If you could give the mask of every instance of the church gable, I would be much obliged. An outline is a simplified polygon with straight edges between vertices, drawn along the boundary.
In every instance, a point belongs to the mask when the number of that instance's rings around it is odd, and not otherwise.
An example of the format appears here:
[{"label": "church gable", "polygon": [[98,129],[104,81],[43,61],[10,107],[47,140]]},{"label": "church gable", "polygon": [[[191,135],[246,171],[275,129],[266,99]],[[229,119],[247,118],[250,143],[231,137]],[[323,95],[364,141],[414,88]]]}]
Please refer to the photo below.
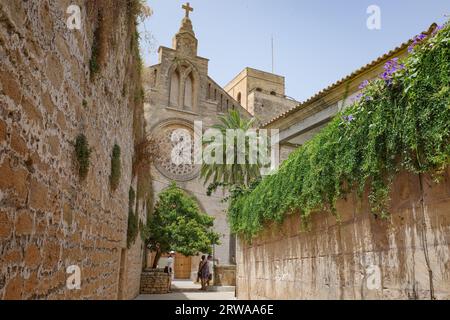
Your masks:
[{"label": "church gable", "polygon": [[[187,11],[180,28],[173,40],[173,48],[159,47],[159,64],[149,67],[149,82],[150,86],[147,90],[148,102],[151,108],[159,112],[163,110],[177,112],[180,117],[185,118],[191,116],[196,116],[195,120],[204,120],[206,116],[209,123],[204,124],[208,126],[217,122],[217,115],[223,114],[233,109],[239,110],[244,117],[252,117],[241,105],[208,75],[208,66],[209,60],[198,56],[197,51],[198,42],[195,36],[189,14],[192,10],[189,5],[182,7]],[[176,116],[172,113],[170,117]]]}]

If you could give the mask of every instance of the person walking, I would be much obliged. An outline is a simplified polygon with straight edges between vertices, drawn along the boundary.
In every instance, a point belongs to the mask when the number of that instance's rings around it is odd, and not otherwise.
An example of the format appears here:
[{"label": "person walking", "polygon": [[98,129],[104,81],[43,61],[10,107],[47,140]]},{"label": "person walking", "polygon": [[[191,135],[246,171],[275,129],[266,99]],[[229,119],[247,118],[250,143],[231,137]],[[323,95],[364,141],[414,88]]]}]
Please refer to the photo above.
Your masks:
[{"label": "person walking", "polygon": [[213,259],[212,255],[208,255],[207,260],[208,260],[208,264],[209,272],[207,283],[207,287],[209,287],[213,277],[213,271],[214,273],[213,266],[214,268]]},{"label": "person walking", "polygon": [[206,258],[206,256],[204,255],[202,255],[201,260],[199,263],[197,275],[197,283],[201,283],[201,272],[203,264]]},{"label": "person walking", "polygon": [[171,288],[173,277],[173,270],[174,260],[173,253],[175,252],[171,252],[167,260],[167,264],[166,269],[167,267],[167,272],[169,275],[169,292],[171,292]]},{"label": "person walking", "polygon": [[201,283],[201,288],[200,290],[206,291],[207,287],[207,283],[209,278],[209,263],[208,259],[205,258],[200,264],[199,270]]}]

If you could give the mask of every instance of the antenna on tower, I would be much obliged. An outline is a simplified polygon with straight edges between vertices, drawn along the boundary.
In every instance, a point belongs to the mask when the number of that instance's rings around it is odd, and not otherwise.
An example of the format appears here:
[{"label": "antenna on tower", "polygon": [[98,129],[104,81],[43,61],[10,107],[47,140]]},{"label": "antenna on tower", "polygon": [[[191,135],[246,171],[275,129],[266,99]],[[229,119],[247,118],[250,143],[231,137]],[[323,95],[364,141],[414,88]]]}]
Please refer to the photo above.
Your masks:
[{"label": "antenna on tower", "polygon": [[274,73],[274,39],[272,34],[271,39],[271,43],[272,59],[272,73]]}]

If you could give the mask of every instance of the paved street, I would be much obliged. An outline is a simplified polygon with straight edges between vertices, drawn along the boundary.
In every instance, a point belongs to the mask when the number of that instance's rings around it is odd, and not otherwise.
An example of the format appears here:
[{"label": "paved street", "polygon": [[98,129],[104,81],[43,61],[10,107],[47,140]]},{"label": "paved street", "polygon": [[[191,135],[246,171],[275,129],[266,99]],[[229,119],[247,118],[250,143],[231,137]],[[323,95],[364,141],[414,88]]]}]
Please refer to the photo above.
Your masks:
[{"label": "paved street", "polygon": [[213,291],[204,292],[199,290],[200,286],[189,281],[181,281],[177,280],[172,283],[172,293],[168,294],[156,295],[141,295],[136,298],[136,300],[235,300],[234,291],[218,292],[211,292]]}]

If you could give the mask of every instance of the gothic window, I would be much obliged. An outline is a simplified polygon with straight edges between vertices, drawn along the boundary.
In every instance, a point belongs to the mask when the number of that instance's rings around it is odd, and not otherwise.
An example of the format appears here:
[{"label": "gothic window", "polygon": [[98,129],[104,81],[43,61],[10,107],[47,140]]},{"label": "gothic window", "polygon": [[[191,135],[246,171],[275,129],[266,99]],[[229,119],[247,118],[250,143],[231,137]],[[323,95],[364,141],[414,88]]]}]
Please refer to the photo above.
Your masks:
[{"label": "gothic window", "polygon": [[194,163],[194,150],[195,152],[194,143],[195,135],[193,129],[180,123],[171,122],[171,123],[162,124],[156,128],[153,136],[155,140],[155,156],[154,163],[156,167],[163,175],[172,180],[181,181],[189,181],[197,177],[200,170],[199,166]]},{"label": "gothic window", "polygon": [[237,96],[237,100],[239,103],[240,105],[241,103],[241,99],[242,99],[240,91]]},{"label": "gothic window", "polygon": [[179,101],[180,81],[180,75],[178,70],[175,70],[171,76],[170,89],[170,105],[173,106],[177,107],[179,105]]},{"label": "gothic window", "polygon": [[193,103],[194,91],[193,93],[194,87],[194,82],[193,78],[192,73],[188,75],[185,82],[184,93],[184,108],[187,110],[192,110],[193,108]]}]

